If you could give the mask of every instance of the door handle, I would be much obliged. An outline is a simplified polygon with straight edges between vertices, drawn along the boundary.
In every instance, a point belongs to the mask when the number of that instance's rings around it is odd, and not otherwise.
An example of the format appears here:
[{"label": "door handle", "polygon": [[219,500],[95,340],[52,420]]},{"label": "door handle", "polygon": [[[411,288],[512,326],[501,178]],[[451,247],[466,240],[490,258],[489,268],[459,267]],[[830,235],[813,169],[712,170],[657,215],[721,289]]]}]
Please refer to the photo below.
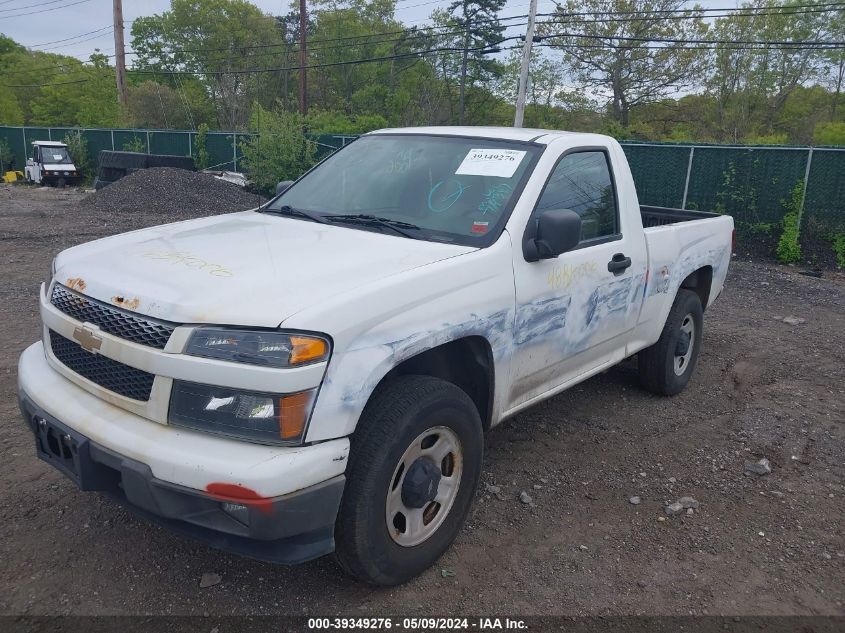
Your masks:
[{"label": "door handle", "polygon": [[616,275],[620,274],[633,264],[630,257],[626,257],[623,253],[618,253],[613,255],[611,260],[607,266],[608,271]]}]

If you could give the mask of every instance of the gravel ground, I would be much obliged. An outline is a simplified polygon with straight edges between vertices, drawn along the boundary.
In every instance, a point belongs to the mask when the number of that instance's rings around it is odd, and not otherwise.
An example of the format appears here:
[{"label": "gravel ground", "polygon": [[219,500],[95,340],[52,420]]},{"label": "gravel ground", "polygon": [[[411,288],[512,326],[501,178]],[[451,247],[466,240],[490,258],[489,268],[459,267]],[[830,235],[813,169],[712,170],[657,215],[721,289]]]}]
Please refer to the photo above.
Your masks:
[{"label": "gravel ground", "polygon": [[[639,390],[634,362],[625,363],[509,420],[488,434],[482,485],[467,525],[454,546],[435,567],[402,587],[374,591],[345,578],[329,558],[298,567],[278,567],[219,552],[146,524],[99,495],[79,492],[68,480],[35,458],[32,438],[20,420],[15,399],[17,356],[40,335],[35,296],[54,253],[70,245],[147,224],[185,217],[178,207],[161,215],[137,206],[129,215],[96,211],[75,192],[23,187],[0,188],[0,237],[4,282],[0,288],[0,315],[8,341],[0,353],[0,614],[347,614],[351,615],[493,613],[593,615],[806,614],[845,615],[845,546],[842,529],[845,512],[845,395],[845,277],[829,272],[819,279],[798,275],[793,269],[735,261],[724,294],[705,317],[705,341],[694,378],[685,393],[667,400]],[[699,506],[667,517],[666,506],[692,496]],[[760,476],[746,472],[746,465],[767,458],[772,472]],[[203,574],[218,574],[220,582],[201,588]]]}]

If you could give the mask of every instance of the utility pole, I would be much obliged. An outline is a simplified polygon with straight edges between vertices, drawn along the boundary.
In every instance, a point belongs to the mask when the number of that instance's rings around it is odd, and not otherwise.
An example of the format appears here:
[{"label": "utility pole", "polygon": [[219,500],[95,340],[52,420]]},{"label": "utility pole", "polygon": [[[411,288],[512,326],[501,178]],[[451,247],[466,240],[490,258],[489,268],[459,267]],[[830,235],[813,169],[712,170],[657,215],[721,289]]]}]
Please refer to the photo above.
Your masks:
[{"label": "utility pole", "polygon": [[117,82],[118,100],[121,106],[125,106],[127,102],[126,77],[124,38],[124,27],[122,7],[122,0],[113,0],[113,25],[115,50],[116,84]]},{"label": "utility pole", "polygon": [[516,109],[514,123],[514,127],[521,128],[523,125],[525,102],[529,70],[531,51],[532,50],[537,4],[537,0],[531,0],[529,10],[529,14],[521,64],[517,97]]},{"label": "utility pole", "polygon": [[467,70],[468,60],[468,53],[470,34],[470,20],[466,13],[466,7],[464,7],[465,31],[464,36],[462,60],[460,83],[459,112],[459,125],[463,125],[464,120],[465,102],[465,90]]},{"label": "utility pole", "polygon": [[300,114],[305,116],[308,110],[307,97],[307,89],[306,62],[307,58],[306,45],[306,33],[307,23],[306,0],[299,0],[300,12],[299,45],[299,98]]}]

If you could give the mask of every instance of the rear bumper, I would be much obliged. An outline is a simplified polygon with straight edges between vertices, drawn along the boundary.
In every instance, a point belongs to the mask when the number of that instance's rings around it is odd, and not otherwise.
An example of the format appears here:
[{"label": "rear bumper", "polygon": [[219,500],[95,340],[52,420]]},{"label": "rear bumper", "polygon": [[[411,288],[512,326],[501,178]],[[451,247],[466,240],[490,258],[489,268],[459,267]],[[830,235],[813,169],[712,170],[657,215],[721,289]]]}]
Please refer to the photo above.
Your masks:
[{"label": "rear bumper", "polygon": [[[73,430],[36,405],[24,392],[19,392],[19,403],[24,419],[35,437],[38,456],[70,478],[81,490],[104,492],[133,512],[153,522],[221,549],[270,562],[293,564],[307,561],[331,552],[334,548],[334,524],[345,482],[344,474],[294,493],[272,498],[243,499],[197,491],[155,478],[149,466],[111,451]],[[237,518],[223,510],[224,505],[242,507]]]}]

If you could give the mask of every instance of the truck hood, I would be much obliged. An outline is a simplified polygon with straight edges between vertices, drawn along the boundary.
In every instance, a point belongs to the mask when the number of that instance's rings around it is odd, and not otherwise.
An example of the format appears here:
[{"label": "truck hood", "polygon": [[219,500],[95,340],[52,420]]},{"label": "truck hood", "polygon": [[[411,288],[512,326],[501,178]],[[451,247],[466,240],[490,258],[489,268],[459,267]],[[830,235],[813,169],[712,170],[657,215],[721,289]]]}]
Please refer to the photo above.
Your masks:
[{"label": "truck hood", "polygon": [[378,280],[476,249],[470,247],[437,243],[248,211],[144,229],[80,245],[58,255],[55,280],[88,296],[141,314],[181,323],[204,323],[274,327],[296,312]]}]

